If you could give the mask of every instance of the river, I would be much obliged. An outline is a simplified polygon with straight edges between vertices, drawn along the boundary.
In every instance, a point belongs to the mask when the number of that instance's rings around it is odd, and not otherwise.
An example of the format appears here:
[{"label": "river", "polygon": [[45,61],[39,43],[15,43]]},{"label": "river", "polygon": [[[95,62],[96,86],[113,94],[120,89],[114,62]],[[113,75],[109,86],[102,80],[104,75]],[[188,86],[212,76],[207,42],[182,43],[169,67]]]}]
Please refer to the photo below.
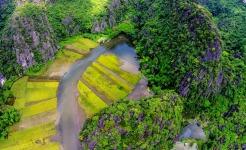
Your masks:
[{"label": "river", "polygon": [[[76,62],[63,77],[60,82],[57,94],[58,100],[58,134],[61,139],[61,145],[62,149],[67,150],[77,150],[81,149],[78,137],[79,132],[86,118],[85,112],[78,104],[78,99],[79,93],[77,89],[77,83],[80,78],[87,67],[89,67],[92,63],[94,61],[101,55],[107,52],[113,53],[117,55],[121,59],[129,62],[129,66],[139,67],[139,63],[135,57],[137,56],[133,47],[127,39],[122,35],[121,35],[107,43],[102,46],[99,46],[91,51],[88,55],[86,55],[81,59]],[[125,67],[128,68],[130,67]]]}]

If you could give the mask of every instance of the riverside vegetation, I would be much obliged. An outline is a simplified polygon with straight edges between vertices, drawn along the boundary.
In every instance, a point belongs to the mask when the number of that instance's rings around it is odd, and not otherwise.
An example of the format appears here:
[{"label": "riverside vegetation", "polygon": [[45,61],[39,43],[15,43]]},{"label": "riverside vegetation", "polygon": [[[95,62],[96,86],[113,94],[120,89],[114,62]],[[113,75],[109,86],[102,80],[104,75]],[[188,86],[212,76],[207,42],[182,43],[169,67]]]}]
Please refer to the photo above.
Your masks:
[{"label": "riverside vegetation", "polygon": [[[156,94],[161,96],[137,101],[129,101],[125,100],[113,103],[111,107],[105,108],[106,104],[99,102],[96,106],[98,114],[89,110],[91,114],[81,132],[80,138],[82,146],[86,148],[104,148],[112,146],[112,148],[136,148],[149,149],[158,147],[167,149],[171,148],[180,130],[189,120],[196,119],[204,128],[207,138],[202,141],[198,140],[198,147],[202,149],[245,149],[246,145],[245,127],[246,94],[245,79],[246,75],[245,58],[246,51],[245,47],[245,10],[246,4],[241,0],[232,0],[227,2],[223,0],[199,0],[199,2],[195,0],[156,0],[148,1],[138,0],[120,1],[116,0],[108,1],[87,0],[83,1],[79,0],[61,0],[37,4],[30,2],[23,4],[19,9],[15,9],[16,1],[10,1],[1,7],[1,20],[1,31],[2,37],[0,49],[1,54],[0,69],[1,80],[6,76],[8,80],[1,89],[0,112],[1,121],[0,130],[1,139],[7,136],[7,127],[20,119],[20,113],[12,107],[14,96],[11,91],[11,86],[18,76],[29,69],[38,72],[49,59],[53,58],[58,48],[58,41],[84,32],[84,37],[97,41],[103,41],[114,37],[123,32],[132,40],[135,45],[140,63],[141,72],[149,79],[149,85]],[[98,66],[95,62],[82,77],[88,79],[88,73],[92,73],[99,80],[103,80],[94,72]],[[58,51],[57,56],[61,58],[69,53]],[[77,55],[73,55],[66,60],[71,61],[78,59]],[[21,41],[14,40],[14,35],[23,37]],[[87,90],[80,81],[77,87]],[[32,22],[43,22],[33,26],[27,26]],[[16,54],[23,54],[23,58],[16,58]],[[105,63],[105,67],[112,67],[112,63]],[[173,103],[174,99],[178,99],[183,103]],[[26,16],[26,21],[21,23],[22,16]],[[32,30],[41,34],[30,35]],[[88,91],[93,99],[100,100]],[[107,95],[113,100],[118,100],[112,95]],[[153,125],[152,132],[146,126]],[[28,56],[33,57],[32,61],[26,60]],[[133,127],[142,132],[133,132]],[[34,41],[35,37],[40,37],[40,41]],[[110,140],[117,134],[116,141]],[[119,72],[119,76],[124,78],[124,74]],[[133,140],[129,141],[125,136],[129,136]],[[177,117],[173,116],[173,112],[177,112]],[[132,77],[130,82],[136,82]],[[162,120],[156,121],[157,116]],[[154,109],[147,109],[147,105]],[[164,118],[165,113],[170,116]],[[43,45],[51,45],[47,48]],[[121,86],[127,89],[127,85]],[[172,108],[166,106],[172,104]],[[66,46],[61,44],[60,48]],[[24,49],[20,53],[19,49]],[[91,79],[91,83],[96,82]],[[182,97],[177,98],[177,94]],[[160,130],[161,126],[165,130]],[[106,134],[109,130],[111,134]],[[96,138],[91,140],[92,136]],[[12,26],[14,24],[19,27]],[[22,45],[30,45],[25,47]]]}]

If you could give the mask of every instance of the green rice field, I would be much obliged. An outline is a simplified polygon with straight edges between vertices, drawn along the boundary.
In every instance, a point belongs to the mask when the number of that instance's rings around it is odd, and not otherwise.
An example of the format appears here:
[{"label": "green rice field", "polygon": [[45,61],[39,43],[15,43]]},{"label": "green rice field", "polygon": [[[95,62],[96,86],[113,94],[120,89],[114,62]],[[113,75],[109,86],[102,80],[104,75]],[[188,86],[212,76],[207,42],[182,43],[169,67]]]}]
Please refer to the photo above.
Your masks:
[{"label": "green rice field", "polygon": [[78,99],[78,102],[81,107],[85,109],[87,116],[87,117],[91,117],[96,113],[103,109],[104,107],[105,109],[108,105],[104,102],[92,91],[85,85],[80,81],[79,81],[77,86],[80,93],[80,95]]},{"label": "green rice field", "polygon": [[[91,117],[101,109],[107,107],[106,103],[101,99],[95,93],[103,95],[107,100],[114,101],[119,100],[124,98],[133,90],[134,86],[140,79],[140,75],[130,73],[119,68],[123,64],[121,64],[116,56],[112,54],[105,55],[101,55],[96,62],[93,62],[91,66],[88,67],[82,76],[82,82],[79,81],[77,86],[80,93],[78,100],[81,107],[85,109],[87,117]],[[105,66],[102,64],[111,64]],[[88,82],[86,84],[86,85],[83,82]],[[88,84],[89,87],[86,86]]]},{"label": "green rice field", "polygon": [[112,54],[108,54],[106,55],[102,55],[99,57],[97,61],[101,64],[106,67],[113,72],[117,74],[122,78],[131,84],[135,86],[140,80],[141,79],[140,75],[135,75],[137,74],[130,73],[121,69],[120,68],[120,67],[122,64],[118,59],[116,55]]}]

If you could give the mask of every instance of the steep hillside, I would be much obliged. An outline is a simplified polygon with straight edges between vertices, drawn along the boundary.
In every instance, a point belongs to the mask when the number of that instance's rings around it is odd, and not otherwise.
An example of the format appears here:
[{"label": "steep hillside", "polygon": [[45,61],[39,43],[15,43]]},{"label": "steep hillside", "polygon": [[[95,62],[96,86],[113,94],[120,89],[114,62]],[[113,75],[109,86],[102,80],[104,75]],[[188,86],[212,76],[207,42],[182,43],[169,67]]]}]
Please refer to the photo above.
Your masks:
[{"label": "steep hillside", "polygon": [[[138,55],[141,61],[141,71],[147,76],[154,91],[158,93],[159,90],[163,88],[175,89],[181,96],[192,98],[187,104],[191,106],[195,105],[202,109],[205,103],[208,98],[220,93],[227,83],[231,81],[225,78],[228,74],[221,64],[222,50],[221,42],[217,30],[212,21],[212,14],[196,2],[186,0],[184,1],[157,1],[130,1],[124,2],[116,1],[112,1],[108,7],[107,16],[103,16],[102,19],[94,23],[94,32],[102,32],[114,36],[121,32],[124,32],[134,39]],[[108,24],[105,28],[103,24]]]},{"label": "steep hillside", "polygon": [[173,140],[179,132],[181,124],[180,125],[180,120],[182,120],[181,111],[182,113],[182,100],[175,92],[171,91],[163,91],[162,94],[153,98],[144,99],[138,100],[140,101],[126,100],[120,101],[105,109],[97,114],[91,119],[87,119],[79,137],[81,141],[82,148],[87,149],[156,149],[171,149],[173,144]]},{"label": "steep hillside", "polygon": [[4,30],[1,42],[2,64],[4,64],[4,67],[2,67],[0,72],[8,78],[15,75],[22,73],[30,67],[38,63],[43,63],[53,58],[55,53],[59,49],[58,44],[56,40],[55,34],[49,23],[43,7],[40,5],[36,5],[32,3],[26,3],[16,8],[15,12],[11,18],[8,25]]},{"label": "steep hillside", "polygon": [[[244,32],[245,16],[245,4],[241,1],[204,1],[208,6],[212,5],[211,12],[216,16],[214,12],[220,12],[217,17],[213,18],[212,14],[196,2],[187,0],[183,1],[132,1],[111,1],[111,3],[107,8],[107,15],[103,16],[99,20],[95,21],[93,27],[94,33],[100,32],[112,37],[123,31],[134,40],[141,63],[141,71],[149,78],[150,84],[157,94],[161,88],[174,89],[182,96],[187,98],[184,102],[184,116],[188,118],[196,117],[206,127],[205,130],[208,138],[201,147],[204,149],[222,148],[220,149],[244,149],[245,147],[245,114],[245,87],[245,70],[244,44],[245,36]],[[218,31],[217,27],[222,31]]]},{"label": "steep hillside", "polygon": [[92,21],[96,18],[105,14],[106,13],[105,6],[107,6],[107,4],[109,0],[74,0],[73,1],[67,0],[58,0],[57,2],[52,5],[47,6],[47,15],[52,27],[56,33],[58,38],[61,39],[71,36],[83,33],[90,32],[90,31],[92,27]]}]

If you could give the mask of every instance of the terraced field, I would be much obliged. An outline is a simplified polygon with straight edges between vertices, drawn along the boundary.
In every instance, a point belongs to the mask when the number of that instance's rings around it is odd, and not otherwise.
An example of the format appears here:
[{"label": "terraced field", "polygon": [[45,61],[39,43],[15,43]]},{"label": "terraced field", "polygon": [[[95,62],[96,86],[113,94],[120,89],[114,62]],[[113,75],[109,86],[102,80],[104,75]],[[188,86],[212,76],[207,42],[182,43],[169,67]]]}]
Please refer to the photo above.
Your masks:
[{"label": "terraced field", "polygon": [[134,74],[121,69],[120,67],[122,64],[118,59],[116,55],[112,54],[105,54],[107,55],[102,55],[98,58],[96,62],[93,62],[91,66],[87,68],[77,86],[80,93],[80,98],[79,96],[78,101],[81,107],[84,108],[87,114],[87,117],[91,117],[102,109],[106,107],[114,101],[124,98],[133,90],[134,86],[138,83],[141,78],[139,74]]},{"label": "terraced field", "polygon": [[60,147],[58,142],[54,142],[53,139],[57,132],[55,123],[56,117],[56,110],[57,104],[56,93],[59,83],[54,81],[46,82],[32,82],[28,81],[28,77],[25,76],[16,81],[12,86],[11,90],[16,98],[15,102],[14,107],[18,109],[21,109],[22,113],[21,120],[17,123],[10,127],[9,128],[10,133],[7,140],[0,141],[0,150],[17,150],[28,149],[33,150],[38,149],[36,150],[49,149],[56,150]]}]

